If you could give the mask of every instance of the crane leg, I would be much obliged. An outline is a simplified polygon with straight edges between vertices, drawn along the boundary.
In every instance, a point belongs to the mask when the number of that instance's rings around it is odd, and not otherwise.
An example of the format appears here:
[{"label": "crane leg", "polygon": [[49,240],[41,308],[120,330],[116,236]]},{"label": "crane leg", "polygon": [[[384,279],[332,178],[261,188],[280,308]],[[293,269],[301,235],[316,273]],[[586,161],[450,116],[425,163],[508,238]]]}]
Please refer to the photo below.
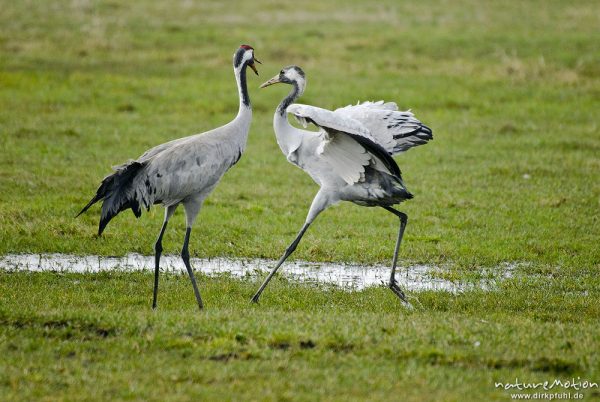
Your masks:
[{"label": "crane leg", "polygon": [[203,308],[203,304],[197,285],[196,280],[189,261],[189,253],[188,248],[190,235],[191,231],[191,227],[187,227],[183,246],[181,256],[183,260],[190,278],[193,288],[196,299],[200,310],[204,309]]},{"label": "crane leg", "polygon": [[154,278],[153,299],[152,308],[156,310],[157,304],[158,284],[159,278],[160,262],[160,258],[163,250],[162,245],[162,239],[167,226],[169,220],[175,211],[176,206],[170,206],[166,208],[165,213],[163,224],[158,237],[154,246],[155,250],[155,274]]},{"label": "crane leg", "polygon": [[337,199],[331,196],[328,192],[321,189],[316,195],[311,204],[305,223],[292,243],[287,248],[275,267],[262,284],[251,300],[252,302],[257,303],[263,291],[284,261],[293,253],[309,226],[323,210],[337,201]]},{"label": "crane leg", "polygon": [[257,303],[259,299],[261,294],[284,261],[294,252],[301,239],[311,223],[305,223],[300,231],[292,243],[286,249],[283,255],[280,259],[275,267],[270,273],[250,301]]},{"label": "crane leg", "polygon": [[163,248],[162,247],[162,239],[168,223],[168,220],[164,220],[162,227],[157,240],[155,244],[155,273],[154,278],[153,299],[152,308],[156,310],[157,304],[157,299],[159,278],[160,264],[160,259]]},{"label": "crane leg", "polygon": [[399,230],[393,258],[390,280],[388,286],[404,303],[409,305],[405,295],[399,286],[395,278],[396,267],[397,263],[398,255],[404,232],[407,224],[408,218],[406,214],[402,212],[396,210],[390,207],[384,206],[383,208],[397,216],[400,220],[400,226]]}]

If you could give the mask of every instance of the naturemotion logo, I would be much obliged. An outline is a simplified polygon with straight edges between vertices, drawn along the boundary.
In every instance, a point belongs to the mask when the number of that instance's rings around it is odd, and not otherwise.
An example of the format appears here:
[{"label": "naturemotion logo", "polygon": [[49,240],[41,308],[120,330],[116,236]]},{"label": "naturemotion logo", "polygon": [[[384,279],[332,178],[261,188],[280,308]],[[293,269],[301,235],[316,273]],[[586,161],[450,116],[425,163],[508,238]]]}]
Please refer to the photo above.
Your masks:
[{"label": "naturemotion logo", "polygon": [[[577,399],[584,399],[584,394],[578,391],[588,390],[594,388],[598,389],[598,383],[577,377],[577,379],[573,378],[567,380],[555,379],[551,381],[531,382],[522,381],[517,378],[512,382],[494,382],[495,387],[509,391],[525,391],[532,390],[537,391],[534,393],[520,392],[510,393],[511,399],[532,399],[553,400],[558,399],[562,400]],[[543,392],[545,391],[553,391],[551,392]]]},{"label": "naturemotion logo", "polygon": [[554,379],[551,383],[550,381],[536,382],[522,382],[517,378],[511,383],[495,382],[495,388],[502,388],[506,390],[514,389],[518,390],[537,389],[539,388],[547,391],[555,388],[570,389],[577,391],[594,388],[598,388],[598,383],[586,380],[582,380],[579,376],[576,381],[573,377],[571,380],[566,380]]}]

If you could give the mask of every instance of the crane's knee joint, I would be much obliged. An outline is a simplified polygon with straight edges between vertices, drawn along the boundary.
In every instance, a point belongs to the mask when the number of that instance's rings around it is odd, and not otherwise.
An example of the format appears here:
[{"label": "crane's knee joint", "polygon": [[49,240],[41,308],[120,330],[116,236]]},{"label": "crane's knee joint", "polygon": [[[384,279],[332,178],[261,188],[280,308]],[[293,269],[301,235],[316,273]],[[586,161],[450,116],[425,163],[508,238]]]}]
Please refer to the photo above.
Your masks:
[{"label": "crane's knee joint", "polygon": [[154,248],[156,253],[162,253],[163,249],[162,244],[162,242],[156,242]]},{"label": "crane's knee joint", "polygon": [[181,253],[181,257],[182,257],[184,261],[189,261],[189,256],[190,258],[189,251],[186,249],[182,249]]},{"label": "crane's knee joint", "polygon": [[399,212],[399,217],[401,221],[404,225],[406,225],[408,220],[408,216],[404,213],[403,212]]}]

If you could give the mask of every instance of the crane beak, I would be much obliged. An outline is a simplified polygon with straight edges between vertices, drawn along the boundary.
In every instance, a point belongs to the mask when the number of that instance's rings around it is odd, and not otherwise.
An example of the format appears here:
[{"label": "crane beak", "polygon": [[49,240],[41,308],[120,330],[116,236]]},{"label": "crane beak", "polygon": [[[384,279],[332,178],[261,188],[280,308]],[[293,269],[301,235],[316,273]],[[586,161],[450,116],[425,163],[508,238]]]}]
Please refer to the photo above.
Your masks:
[{"label": "crane beak", "polygon": [[259,88],[264,88],[271,85],[281,82],[278,74],[276,76],[267,81],[260,86]]},{"label": "crane beak", "polygon": [[258,77],[259,74],[254,63],[254,61],[258,62],[259,64],[263,64],[255,58],[254,59],[251,63],[248,64],[248,65],[255,73]]}]

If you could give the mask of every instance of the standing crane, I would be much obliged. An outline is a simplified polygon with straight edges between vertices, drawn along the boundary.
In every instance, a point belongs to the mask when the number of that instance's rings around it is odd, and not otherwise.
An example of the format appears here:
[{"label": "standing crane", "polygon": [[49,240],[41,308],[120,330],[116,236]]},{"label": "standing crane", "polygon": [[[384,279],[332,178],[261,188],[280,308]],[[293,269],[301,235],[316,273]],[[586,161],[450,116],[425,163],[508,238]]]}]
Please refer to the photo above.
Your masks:
[{"label": "standing crane", "polygon": [[[405,295],[394,278],[399,250],[408,219],[406,214],[391,207],[413,197],[403,183],[400,170],[392,156],[415,146],[426,143],[433,138],[431,129],[424,125],[409,111],[399,111],[394,102],[366,102],[348,106],[332,111],[312,106],[292,103],[303,94],[306,86],[306,77],[302,69],[296,66],[289,66],[281,70],[279,74],[261,85],[261,89],[279,82],[292,85],[292,90],[277,107],[273,123],[278,144],[288,161],[304,170],[320,187],[313,201],[304,224],[294,240],[287,248],[275,267],[270,273],[251,300],[258,303],[260,295],[283,262],[293,253],[309,226],[322,211],[340,201],[349,201],[362,206],[374,207],[378,206],[392,213],[400,219],[400,226],[393,257],[389,287],[402,302],[410,306]],[[297,129],[288,122],[287,113],[291,114],[306,128],[310,122],[319,128],[319,132]]]},{"label": "standing crane", "polygon": [[178,139],[159,145],[147,151],[136,160],[132,160],[114,168],[115,172],[104,178],[95,195],[77,216],[82,214],[98,201],[102,201],[102,207],[98,235],[101,235],[109,221],[122,211],[129,209],[139,218],[142,206],[148,210],[154,204],[163,204],[165,211],[163,224],[154,246],[155,254],[155,270],[152,308],[156,309],[160,260],[162,249],[162,239],[168,222],[180,204],[184,206],[186,218],[186,232],[181,254],[192,284],[198,306],[202,310],[203,304],[189,259],[188,245],[192,226],[206,198],[214,189],[222,177],[240,158],[245,149],[252,117],[252,110],[246,82],[246,71],[248,66],[258,75],[254,62],[261,63],[254,56],[254,49],[248,45],[240,45],[233,57],[233,67],[239,95],[239,111],[234,120],[225,125],[207,132]]}]

